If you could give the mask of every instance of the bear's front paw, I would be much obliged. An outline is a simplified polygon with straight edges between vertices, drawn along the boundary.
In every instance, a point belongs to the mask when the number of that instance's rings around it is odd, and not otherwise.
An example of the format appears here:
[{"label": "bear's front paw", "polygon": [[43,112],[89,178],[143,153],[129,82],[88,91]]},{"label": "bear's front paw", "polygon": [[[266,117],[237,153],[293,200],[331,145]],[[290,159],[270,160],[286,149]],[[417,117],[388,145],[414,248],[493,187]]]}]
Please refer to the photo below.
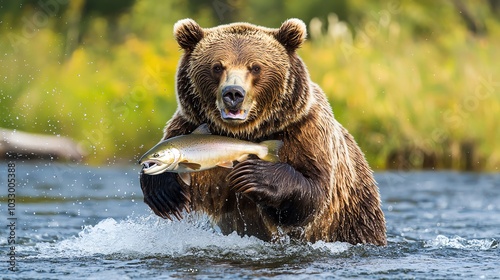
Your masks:
[{"label": "bear's front paw", "polygon": [[156,175],[148,175],[141,171],[140,178],[141,187],[144,197],[144,201],[153,211],[157,215],[163,218],[171,219],[171,214],[178,219],[182,219],[181,212],[184,210],[189,211],[188,204],[190,201],[189,193],[185,188],[185,187],[178,182],[176,174],[167,172]]},{"label": "bear's front paw", "polygon": [[233,170],[229,173],[227,178],[232,189],[236,192],[242,193],[261,206],[266,213],[280,225],[297,226],[303,225],[309,221],[315,211],[317,205],[321,204],[321,200],[324,196],[299,172],[290,165],[285,163],[274,163],[256,159],[251,159],[237,164]]},{"label": "bear's front paw", "polygon": [[290,174],[294,172],[293,168],[290,165],[282,163],[274,163],[257,159],[250,159],[245,161],[238,163],[233,170],[229,173],[227,177],[229,184],[235,192],[242,193],[257,203],[263,203],[269,206],[277,207],[281,204],[282,200],[287,198],[290,189],[281,187],[281,186],[286,185],[290,178]]}]

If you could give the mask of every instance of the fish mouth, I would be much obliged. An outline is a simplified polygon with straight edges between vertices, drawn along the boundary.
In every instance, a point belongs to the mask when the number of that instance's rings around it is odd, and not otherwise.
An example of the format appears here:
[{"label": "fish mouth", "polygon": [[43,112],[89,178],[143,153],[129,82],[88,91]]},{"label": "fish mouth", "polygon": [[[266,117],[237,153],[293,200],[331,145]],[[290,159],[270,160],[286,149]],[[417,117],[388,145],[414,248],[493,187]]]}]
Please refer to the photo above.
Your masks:
[{"label": "fish mouth", "polygon": [[242,109],[233,109],[223,108],[225,109],[221,109],[221,116],[223,120],[232,121],[245,121],[248,115],[248,110]]},{"label": "fish mouth", "polygon": [[144,173],[145,174],[152,175],[156,175],[162,173],[166,170],[168,166],[157,160],[146,160],[139,163],[143,166],[142,170]]}]

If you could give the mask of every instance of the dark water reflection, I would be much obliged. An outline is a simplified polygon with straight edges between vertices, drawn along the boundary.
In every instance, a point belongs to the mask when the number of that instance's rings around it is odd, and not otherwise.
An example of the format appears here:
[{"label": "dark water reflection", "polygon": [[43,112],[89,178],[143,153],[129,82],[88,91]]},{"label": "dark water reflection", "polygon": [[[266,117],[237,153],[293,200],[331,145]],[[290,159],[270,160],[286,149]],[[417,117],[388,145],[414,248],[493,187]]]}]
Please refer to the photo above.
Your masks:
[{"label": "dark water reflection", "polygon": [[[17,272],[9,272],[4,262],[0,275],[4,278],[67,279],[82,278],[93,279],[201,278],[288,278],[292,276],[298,278],[445,279],[460,279],[471,278],[500,279],[500,248],[500,174],[440,172],[386,172],[376,173],[387,221],[389,245],[385,247],[318,242],[313,244],[306,244],[285,240],[277,244],[271,244],[252,238],[234,235],[224,236],[210,226],[208,218],[194,214],[179,222],[160,220],[151,214],[143,202],[138,180],[138,169],[130,166],[110,167],[91,167],[79,165],[16,162],[16,177],[18,184],[16,191],[17,243]],[[1,252],[8,252],[7,227],[0,227]],[[0,161],[0,180],[6,183],[7,163]],[[0,211],[3,222],[7,223],[7,205],[2,198]],[[4,199],[8,193],[5,188],[0,194]]]}]

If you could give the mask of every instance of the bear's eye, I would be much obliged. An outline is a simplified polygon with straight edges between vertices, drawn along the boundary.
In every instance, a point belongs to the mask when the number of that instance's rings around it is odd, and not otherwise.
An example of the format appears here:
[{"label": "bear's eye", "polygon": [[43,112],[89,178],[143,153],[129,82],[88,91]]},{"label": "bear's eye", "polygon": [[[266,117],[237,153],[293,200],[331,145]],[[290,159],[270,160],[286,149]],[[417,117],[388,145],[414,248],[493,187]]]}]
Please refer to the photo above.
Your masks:
[{"label": "bear's eye", "polygon": [[259,65],[255,65],[251,67],[251,72],[254,74],[259,74],[261,71],[261,67]]},{"label": "bear's eye", "polygon": [[218,63],[214,65],[213,64],[212,69],[213,73],[218,74],[222,73],[223,69],[222,65],[219,63]]}]

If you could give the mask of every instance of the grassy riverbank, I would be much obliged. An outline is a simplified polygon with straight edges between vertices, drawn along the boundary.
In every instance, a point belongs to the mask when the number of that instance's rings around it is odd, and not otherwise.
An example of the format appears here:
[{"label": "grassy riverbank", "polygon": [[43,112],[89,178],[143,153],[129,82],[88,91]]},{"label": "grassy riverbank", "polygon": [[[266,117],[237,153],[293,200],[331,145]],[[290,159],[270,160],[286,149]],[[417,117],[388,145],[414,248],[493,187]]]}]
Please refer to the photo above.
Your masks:
[{"label": "grassy riverbank", "polygon": [[[448,12],[446,4],[440,14],[428,13],[415,3],[395,7],[382,4],[366,9],[364,15],[349,23],[347,31],[332,20],[328,29],[325,18],[321,29],[311,30],[310,39],[299,52],[308,66],[312,79],[321,86],[330,99],[336,117],[354,135],[374,169],[399,168],[442,168],[497,171],[500,166],[500,133],[498,117],[500,113],[500,65],[497,58],[500,45],[500,22],[484,8],[477,11],[487,32],[480,34],[468,30],[457,13]],[[163,126],[175,111],[174,75],[181,52],[172,37],[172,26],[176,19],[186,16],[165,3],[163,8],[143,1],[136,4],[130,12],[116,23],[118,30],[124,34],[119,41],[109,41],[109,21],[96,17],[89,23],[82,43],[70,52],[65,51],[68,44],[67,37],[61,35],[55,23],[49,19],[45,25],[26,33],[25,24],[8,31],[9,16],[4,17],[0,48],[0,76],[4,82],[0,85],[0,127],[72,137],[88,152],[87,161],[93,163],[132,162],[161,138]],[[194,18],[204,25],[216,25],[216,21]],[[29,9],[24,16],[31,20]],[[241,19],[260,23],[258,19]]]}]

